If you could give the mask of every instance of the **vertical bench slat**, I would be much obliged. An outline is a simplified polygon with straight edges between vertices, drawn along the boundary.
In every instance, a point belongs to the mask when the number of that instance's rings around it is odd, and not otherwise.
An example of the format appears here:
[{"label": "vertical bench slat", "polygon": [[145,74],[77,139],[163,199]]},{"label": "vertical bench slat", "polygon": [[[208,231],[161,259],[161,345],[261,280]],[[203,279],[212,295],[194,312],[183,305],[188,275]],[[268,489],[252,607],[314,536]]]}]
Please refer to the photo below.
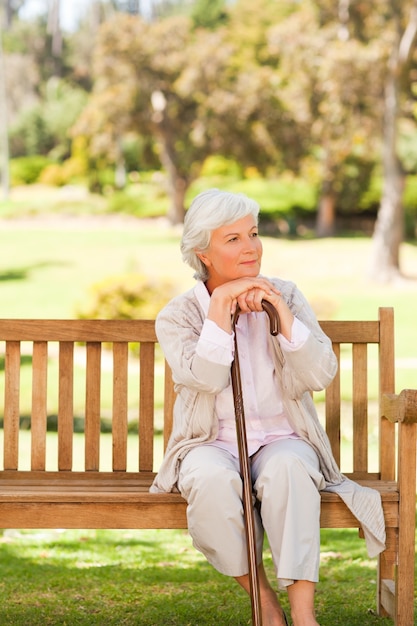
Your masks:
[{"label": "vertical bench slat", "polygon": [[[394,344],[394,312],[392,308],[379,308],[380,333],[379,342],[379,398],[381,403],[383,394],[390,394],[395,393],[395,367]],[[380,431],[379,442],[380,471],[382,480],[395,480],[395,425],[387,420],[381,418],[381,405],[379,408],[379,425]]]},{"label": "vertical bench slat", "polygon": [[367,344],[361,343],[354,343],[352,347],[353,373],[352,381],[353,385],[352,394],[353,428],[353,472],[368,472],[368,402],[367,398],[368,390],[368,386],[367,373],[368,369]]},{"label": "vertical bench slat", "polygon": [[416,433],[417,427],[416,423],[406,424],[402,423],[399,429],[399,448],[402,452],[399,456],[398,462],[399,466],[398,476],[400,495],[399,514],[400,518],[398,540],[397,583],[397,604],[396,608],[398,617],[396,624],[414,624],[414,613],[412,600],[414,593],[414,552],[413,548],[415,540],[415,518],[416,510],[415,505],[416,485],[415,480],[410,480],[410,476],[416,477],[416,446],[417,438]]},{"label": "vertical bench slat", "polygon": [[72,471],[73,451],[73,396],[74,342],[63,341],[59,343],[59,389],[58,412],[58,469],[62,471]]},{"label": "vertical bench slat", "polygon": [[31,427],[31,469],[34,470],[44,471],[46,466],[46,442],[47,420],[47,377],[48,347],[46,341],[34,341],[33,346],[32,375],[32,404]]},{"label": "vertical bench slat", "polygon": [[154,343],[142,342],[140,348],[140,397],[139,420],[139,471],[153,471],[153,464],[154,418],[154,382],[155,354]]},{"label": "vertical bench slat", "polygon": [[340,343],[333,343],[333,349],[338,361],[338,369],[335,377],[326,390],[325,396],[326,400],[326,431],[330,441],[334,457],[338,465],[340,465],[340,441],[341,437],[340,410],[340,401],[341,397],[340,384]]},{"label": "vertical bench slat", "polygon": [[85,471],[98,471],[100,462],[100,409],[101,405],[100,401],[101,395],[101,342],[87,342],[86,347],[86,394],[85,417]]},{"label": "vertical bench slat", "polygon": [[113,471],[126,471],[127,465],[127,441],[128,427],[127,404],[128,382],[128,344],[125,342],[114,342],[113,347],[113,405],[112,424],[113,446]]},{"label": "vertical bench slat", "polygon": [[18,449],[19,433],[20,411],[20,341],[6,341],[5,364],[5,393],[4,416],[4,469],[13,470],[18,470]]},{"label": "vertical bench slat", "polygon": [[175,393],[172,378],[172,371],[167,361],[165,359],[164,396],[164,452],[166,449],[173,425],[173,410],[175,399]]}]

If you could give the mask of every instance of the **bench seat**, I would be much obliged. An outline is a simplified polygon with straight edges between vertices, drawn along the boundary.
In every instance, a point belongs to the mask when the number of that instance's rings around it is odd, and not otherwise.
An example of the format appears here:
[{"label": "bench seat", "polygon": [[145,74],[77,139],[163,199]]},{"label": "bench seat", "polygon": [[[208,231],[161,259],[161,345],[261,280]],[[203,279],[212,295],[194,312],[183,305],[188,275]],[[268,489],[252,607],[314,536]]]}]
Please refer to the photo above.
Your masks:
[{"label": "bench seat", "polygon": [[[8,518],[21,528],[52,528],[56,527],[81,528],[167,528],[187,528],[186,517],[186,503],[179,493],[148,493],[155,473],[137,472],[120,473],[112,472],[21,472],[5,471],[0,481],[0,505],[3,526]],[[321,524],[322,528],[358,528],[359,524],[337,494],[322,491]],[[382,500],[386,525],[394,527],[398,526],[398,509],[399,495],[396,481],[363,480],[358,483],[379,490]],[[120,515],[120,504],[123,508],[124,514]],[[51,504],[53,516],[49,514]]]}]

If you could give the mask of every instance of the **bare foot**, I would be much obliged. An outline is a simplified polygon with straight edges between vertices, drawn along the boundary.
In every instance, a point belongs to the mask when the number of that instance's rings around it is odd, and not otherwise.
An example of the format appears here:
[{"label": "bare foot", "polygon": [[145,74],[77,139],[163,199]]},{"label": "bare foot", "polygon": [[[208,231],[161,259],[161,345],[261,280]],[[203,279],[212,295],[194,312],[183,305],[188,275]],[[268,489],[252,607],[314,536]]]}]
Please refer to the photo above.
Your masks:
[{"label": "bare foot", "polygon": [[286,626],[283,610],[279,602],[276,594],[272,588],[268,590],[261,590],[261,600],[262,622],[262,626]]},{"label": "bare foot", "polygon": [[288,586],[287,591],[291,607],[291,615],[294,626],[319,626],[315,616],[314,604],[315,584],[314,582],[303,580],[299,580]]},{"label": "bare foot", "polygon": [[295,615],[292,611],[291,616],[293,621],[293,625],[296,626],[320,626],[313,615],[309,614],[303,615]]},{"label": "bare foot", "polygon": [[[276,593],[271,586],[268,580],[264,569],[262,563],[258,567],[260,600],[262,619],[262,626],[286,626],[286,623],[283,610],[280,604]],[[245,590],[249,595],[250,593],[249,575],[234,578]]]}]

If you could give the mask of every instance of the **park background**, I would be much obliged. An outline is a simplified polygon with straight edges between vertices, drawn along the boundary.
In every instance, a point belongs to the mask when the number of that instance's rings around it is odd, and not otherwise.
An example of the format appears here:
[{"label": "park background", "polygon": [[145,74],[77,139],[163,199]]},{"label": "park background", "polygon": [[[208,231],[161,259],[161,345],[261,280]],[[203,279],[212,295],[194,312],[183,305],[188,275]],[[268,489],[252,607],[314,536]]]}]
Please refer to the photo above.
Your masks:
[{"label": "park background", "polygon": [[[395,307],[397,389],[417,387],[417,249],[416,2],[372,1],[210,1],[86,2],[68,21],[68,3],[27,0],[6,0],[1,7],[0,129],[2,198],[0,202],[0,297],[2,317],[66,318],[77,317],[153,317],[168,297],[193,285],[192,271],[182,263],[179,248],[183,215],[195,193],[212,186],[246,193],[260,202],[264,252],[263,273],[295,280],[322,319],[375,319],[379,305]],[[0,622],[11,625],[30,624],[248,624],[250,619],[247,598],[210,569],[192,548],[186,534],[178,532],[26,532],[8,530],[0,545]],[[318,611],[323,626],[391,623],[374,615],[375,563],[367,560],[362,542],[350,531],[323,531]]]}]

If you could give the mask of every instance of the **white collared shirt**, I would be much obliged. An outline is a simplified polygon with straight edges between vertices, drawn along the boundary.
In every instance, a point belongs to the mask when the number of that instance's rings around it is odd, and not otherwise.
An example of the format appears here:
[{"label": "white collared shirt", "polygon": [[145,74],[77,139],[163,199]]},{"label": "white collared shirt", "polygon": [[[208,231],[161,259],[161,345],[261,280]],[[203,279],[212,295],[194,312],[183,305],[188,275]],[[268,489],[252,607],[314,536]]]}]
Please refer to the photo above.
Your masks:
[{"label": "white collared shirt", "polygon": [[[239,351],[239,361],[249,456],[253,454],[261,447],[278,439],[298,437],[289,424],[283,406],[267,335],[265,331],[265,312],[240,315],[236,328]],[[231,365],[234,357],[234,335],[226,332],[211,320],[205,319],[196,350],[199,356],[207,360],[224,365]],[[234,404],[232,386],[230,385],[216,396],[215,408],[219,421],[219,432],[216,440],[213,444],[229,451],[238,458]],[[284,353],[297,350],[304,344],[310,333],[309,329],[295,317],[290,342],[281,333],[277,336]],[[198,282],[195,288],[196,296],[207,316],[210,297],[203,282]]]}]

